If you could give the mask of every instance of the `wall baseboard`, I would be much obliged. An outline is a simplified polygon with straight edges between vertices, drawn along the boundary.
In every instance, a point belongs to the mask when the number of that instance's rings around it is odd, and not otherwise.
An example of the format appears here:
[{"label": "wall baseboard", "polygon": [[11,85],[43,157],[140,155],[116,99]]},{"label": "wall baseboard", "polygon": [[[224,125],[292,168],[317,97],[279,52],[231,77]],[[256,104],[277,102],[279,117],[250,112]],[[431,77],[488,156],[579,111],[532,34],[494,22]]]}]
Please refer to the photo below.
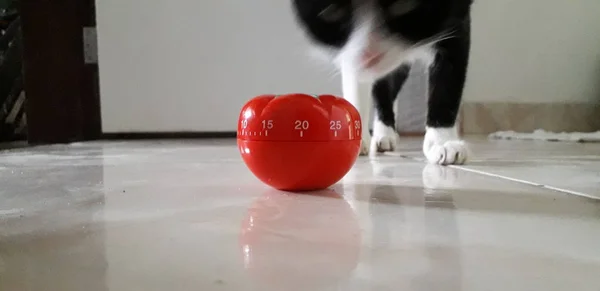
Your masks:
[{"label": "wall baseboard", "polygon": [[466,134],[489,134],[498,131],[502,131],[511,130],[519,132],[531,132],[537,129],[542,129],[555,132],[590,132],[600,130],[600,104],[576,103],[511,103],[465,102],[462,107],[460,117],[462,131]]},{"label": "wall baseboard", "polygon": [[204,138],[202,139],[211,138],[235,138],[238,134],[235,132],[126,132],[122,133],[104,133],[101,135],[101,139],[106,140],[134,140],[157,139],[191,139]]},{"label": "wall baseboard", "polygon": [[400,137],[423,137],[425,134],[425,132],[423,131],[400,131],[398,133]]}]

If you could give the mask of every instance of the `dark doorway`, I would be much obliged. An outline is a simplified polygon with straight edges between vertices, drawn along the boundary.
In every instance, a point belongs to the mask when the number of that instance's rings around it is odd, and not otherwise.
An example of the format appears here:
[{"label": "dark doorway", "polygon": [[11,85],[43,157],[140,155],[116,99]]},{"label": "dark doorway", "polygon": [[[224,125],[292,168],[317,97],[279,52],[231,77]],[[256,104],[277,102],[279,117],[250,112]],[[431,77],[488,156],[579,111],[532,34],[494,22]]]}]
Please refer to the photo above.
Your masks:
[{"label": "dark doorway", "polygon": [[95,32],[95,0],[15,0],[19,2],[23,52],[23,81],[26,100],[27,130],[27,140],[32,144],[65,143],[76,141],[96,139],[101,136],[101,122],[97,64],[94,60],[95,51],[84,51],[84,40],[95,42],[95,35],[91,33],[92,38],[86,37],[85,32]]}]

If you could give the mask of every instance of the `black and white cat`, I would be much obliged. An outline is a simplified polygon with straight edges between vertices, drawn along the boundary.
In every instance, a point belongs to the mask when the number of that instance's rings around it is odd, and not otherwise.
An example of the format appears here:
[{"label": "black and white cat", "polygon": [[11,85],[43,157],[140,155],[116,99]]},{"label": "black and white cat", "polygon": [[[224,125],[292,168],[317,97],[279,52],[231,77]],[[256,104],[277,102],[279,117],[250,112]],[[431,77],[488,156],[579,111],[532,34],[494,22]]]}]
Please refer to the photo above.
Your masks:
[{"label": "black and white cat", "polygon": [[[428,65],[428,110],[423,151],[429,162],[440,164],[462,164],[467,160],[468,150],[466,143],[459,138],[456,122],[466,77],[470,47],[470,11],[472,0],[292,0],[296,18],[310,40],[336,64],[341,73],[343,94],[359,111],[362,117],[363,135],[361,154],[374,154],[378,152],[392,151],[396,148],[397,133],[395,129],[395,100],[409,73],[412,64],[419,59]],[[368,127],[373,100],[376,114],[372,138]]]}]

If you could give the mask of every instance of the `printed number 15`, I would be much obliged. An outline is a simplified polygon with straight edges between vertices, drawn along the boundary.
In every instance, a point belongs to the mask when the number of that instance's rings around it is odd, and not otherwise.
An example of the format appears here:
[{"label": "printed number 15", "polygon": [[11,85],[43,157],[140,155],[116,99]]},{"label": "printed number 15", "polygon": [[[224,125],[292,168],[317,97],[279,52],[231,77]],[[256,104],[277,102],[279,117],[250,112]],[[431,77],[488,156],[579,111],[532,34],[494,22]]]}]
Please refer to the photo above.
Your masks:
[{"label": "printed number 15", "polygon": [[272,129],[274,125],[273,122],[273,120],[262,120],[262,126],[263,130],[266,129]]}]

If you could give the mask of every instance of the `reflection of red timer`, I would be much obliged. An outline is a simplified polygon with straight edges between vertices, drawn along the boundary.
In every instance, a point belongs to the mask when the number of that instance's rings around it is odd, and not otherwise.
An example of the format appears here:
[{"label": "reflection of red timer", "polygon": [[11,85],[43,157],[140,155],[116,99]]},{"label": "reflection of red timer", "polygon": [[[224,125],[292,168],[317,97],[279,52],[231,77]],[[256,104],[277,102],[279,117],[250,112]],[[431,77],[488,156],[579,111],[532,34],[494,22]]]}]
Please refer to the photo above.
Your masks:
[{"label": "reflection of red timer", "polygon": [[349,203],[343,199],[342,193],[337,193],[332,189],[318,191],[307,197],[283,193],[270,189],[251,204],[242,225],[240,236],[240,246],[245,269],[257,284],[257,290],[283,290],[288,291],[303,290],[336,290],[355,269],[359,261],[362,239],[360,223]]},{"label": "reflection of red timer", "polygon": [[282,96],[268,95],[258,96],[246,103],[239,116],[237,135],[239,149],[244,161],[252,172],[263,182],[277,189],[298,191],[322,189],[330,186],[338,181],[347,173],[354,163],[360,150],[362,128],[360,115],[356,109],[345,99],[330,95],[313,96],[304,94],[280,95]]}]

